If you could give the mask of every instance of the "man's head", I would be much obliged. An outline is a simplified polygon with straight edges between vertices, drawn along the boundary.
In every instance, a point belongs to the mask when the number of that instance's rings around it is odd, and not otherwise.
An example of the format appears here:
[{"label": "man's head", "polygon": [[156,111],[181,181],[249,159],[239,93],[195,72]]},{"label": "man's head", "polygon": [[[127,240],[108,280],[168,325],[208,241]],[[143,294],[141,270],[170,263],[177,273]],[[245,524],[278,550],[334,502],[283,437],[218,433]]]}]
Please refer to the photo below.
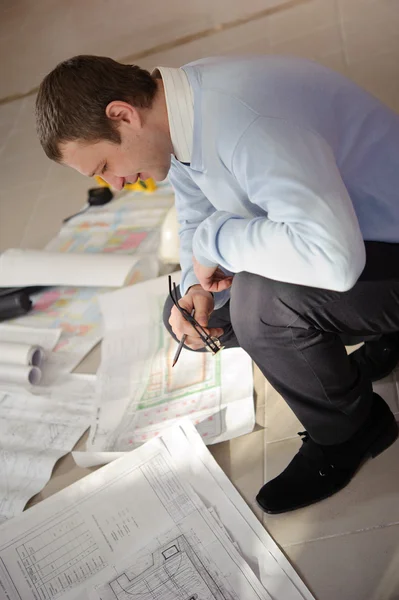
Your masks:
[{"label": "man's head", "polygon": [[123,65],[109,58],[92,56],[77,56],[59,64],[41,83],[36,102],[36,115],[37,131],[43,148],[49,158],[69,166],[88,176],[100,175],[117,189],[121,189],[126,181],[133,182],[139,177],[143,179],[150,177],[160,181],[165,178],[169,169],[172,150],[162,80],[154,78],[146,71],[134,65]]}]

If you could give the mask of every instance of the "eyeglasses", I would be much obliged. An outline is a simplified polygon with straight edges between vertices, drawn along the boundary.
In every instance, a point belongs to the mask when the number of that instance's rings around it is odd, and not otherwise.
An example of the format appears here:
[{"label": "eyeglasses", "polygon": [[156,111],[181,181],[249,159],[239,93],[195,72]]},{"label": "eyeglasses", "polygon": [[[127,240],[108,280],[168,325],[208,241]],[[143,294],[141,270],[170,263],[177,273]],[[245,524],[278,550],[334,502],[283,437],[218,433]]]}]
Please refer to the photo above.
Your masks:
[{"label": "eyeglasses", "polygon": [[168,276],[169,288],[169,294],[174,304],[186,321],[190,323],[206,346],[208,350],[212,352],[213,355],[217,354],[222,348],[221,344],[218,338],[213,337],[208,335],[204,328],[202,327],[188,311],[179,305],[177,291],[175,283],[172,282],[171,276]]}]

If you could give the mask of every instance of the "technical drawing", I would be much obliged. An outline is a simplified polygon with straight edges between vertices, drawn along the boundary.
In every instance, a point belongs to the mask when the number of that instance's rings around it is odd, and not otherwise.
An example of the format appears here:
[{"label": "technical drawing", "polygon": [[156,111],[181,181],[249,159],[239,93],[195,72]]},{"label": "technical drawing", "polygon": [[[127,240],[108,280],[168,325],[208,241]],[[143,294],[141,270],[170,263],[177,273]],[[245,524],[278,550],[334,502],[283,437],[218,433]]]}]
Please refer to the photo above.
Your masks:
[{"label": "technical drawing", "polygon": [[49,599],[55,598],[63,594],[67,590],[86,580],[106,565],[91,532],[85,524],[84,518],[76,513],[30,538],[25,540],[23,544],[16,548],[20,561],[24,566],[32,586],[36,591],[38,598]]},{"label": "technical drawing", "polygon": [[[233,597],[226,590],[222,589],[201,558],[188,541],[185,535],[181,535],[153,552],[151,556],[126,570],[107,585],[112,592],[111,597],[116,600],[229,600]],[[144,567],[143,571],[138,574],[136,573]]]},{"label": "technical drawing", "polygon": [[172,368],[173,359],[178,344],[163,330],[162,317],[163,306],[160,306],[157,321],[160,328],[158,333],[159,347],[152,359],[146,389],[137,407],[144,410],[184,398],[188,396],[202,394],[220,388],[221,384],[221,360],[219,355],[214,357],[208,353],[201,353],[185,352],[181,359],[182,369],[177,370]]},{"label": "technical drawing", "polygon": [[195,412],[199,417],[194,421],[197,426],[201,421],[201,434],[209,439],[221,434],[222,430],[221,410],[222,406],[222,370],[220,355],[213,356],[209,353],[185,352],[180,360],[179,369],[172,369],[172,364],[177,344],[164,329],[162,318],[164,296],[159,302],[158,313],[154,320],[159,324],[158,339],[158,347],[149,364],[148,371],[143,371],[140,383],[132,394],[119,423],[109,435],[108,450],[130,450],[156,436],[166,421],[170,422],[185,417],[191,417]]}]

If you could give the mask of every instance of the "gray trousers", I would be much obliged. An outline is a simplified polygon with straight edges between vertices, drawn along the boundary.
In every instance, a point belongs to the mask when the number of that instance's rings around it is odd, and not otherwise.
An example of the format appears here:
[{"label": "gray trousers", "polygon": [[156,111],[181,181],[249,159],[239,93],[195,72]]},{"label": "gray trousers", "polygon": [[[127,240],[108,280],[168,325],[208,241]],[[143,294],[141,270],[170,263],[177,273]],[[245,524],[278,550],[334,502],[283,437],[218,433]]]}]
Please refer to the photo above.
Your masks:
[{"label": "gray trousers", "polygon": [[[225,332],[221,340],[226,348],[240,346],[248,353],[274,388],[279,392],[315,441],[325,445],[341,443],[350,438],[361,426],[369,414],[372,396],[372,383],[359,369],[355,361],[348,357],[343,340],[346,335],[354,342],[373,336],[399,331],[399,244],[366,243],[367,261],[366,267],[358,282],[349,292],[338,292],[283,283],[245,272],[235,274],[231,291],[231,299],[226,305],[211,314],[209,327],[223,327]],[[164,310],[164,324],[174,338],[168,321],[173,304],[168,297]]]}]

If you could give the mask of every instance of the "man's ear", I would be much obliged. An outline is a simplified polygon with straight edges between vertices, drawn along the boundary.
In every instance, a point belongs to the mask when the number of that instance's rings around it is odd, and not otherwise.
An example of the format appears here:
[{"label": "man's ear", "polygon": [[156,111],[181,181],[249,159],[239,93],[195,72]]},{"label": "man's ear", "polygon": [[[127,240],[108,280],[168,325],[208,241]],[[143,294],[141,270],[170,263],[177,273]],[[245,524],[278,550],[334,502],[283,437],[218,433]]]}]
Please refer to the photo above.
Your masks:
[{"label": "man's ear", "polygon": [[128,103],[121,101],[111,101],[107,106],[105,110],[106,116],[110,119],[119,123],[125,123],[133,126],[137,128],[141,127],[141,118],[140,114],[137,109]]}]

